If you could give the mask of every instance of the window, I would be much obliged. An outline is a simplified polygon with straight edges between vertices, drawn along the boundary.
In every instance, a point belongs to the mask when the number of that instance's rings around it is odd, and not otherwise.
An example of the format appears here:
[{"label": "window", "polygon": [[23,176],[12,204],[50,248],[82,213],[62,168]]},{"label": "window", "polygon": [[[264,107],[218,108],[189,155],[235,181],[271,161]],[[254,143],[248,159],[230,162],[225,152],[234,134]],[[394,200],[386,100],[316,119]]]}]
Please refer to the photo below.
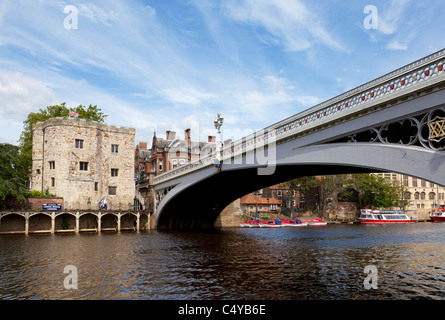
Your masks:
[{"label": "window", "polygon": [[117,177],[118,175],[118,169],[113,169],[112,167],[111,172],[111,176],[113,177]]},{"label": "window", "polygon": [[118,153],[118,145],[112,144],[111,147],[111,152],[114,153]]},{"label": "window", "polygon": [[98,191],[98,182],[95,182],[94,185],[94,191]]},{"label": "window", "polygon": [[415,201],[416,200],[419,200],[419,196],[420,196],[419,192],[416,192],[414,196]]},{"label": "window", "polygon": [[430,192],[429,195],[429,200],[435,200],[435,193],[434,192]]},{"label": "window", "polygon": [[403,175],[403,184],[404,186],[408,186],[408,176],[407,175]]},{"label": "window", "polygon": [[411,193],[410,192],[406,192],[404,195],[404,199],[406,200],[410,200],[411,198]]},{"label": "window", "polygon": [[179,162],[180,165],[184,165],[185,163],[185,159],[180,159]]},{"label": "window", "polygon": [[83,148],[83,144],[84,140],[76,139],[75,142],[75,147],[78,148],[82,149]]},{"label": "window", "polygon": [[282,196],[282,190],[277,190],[277,196]]},{"label": "window", "polygon": [[49,161],[49,168],[51,169],[55,169],[55,161]]},{"label": "window", "polygon": [[425,200],[425,194],[426,196],[425,192],[422,192],[420,195],[420,199],[423,200]]},{"label": "window", "polygon": [[426,187],[426,181],[425,180],[421,180],[421,187]]},{"label": "window", "polygon": [[160,159],[159,162],[159,171],[163,171],[163,159]]},{"label": "window", "polygon": [[55,187],[55,179],[53,176],[51,179],[51,186],[54,187]]},{"label": "window", "polygon": [[83,171],[88,171],[88,162],[80,162],[80,170]]},{"label": "window", "polygon": [[445,198],[444,199],[445,194],[443,193],[439,193],[438,198],[438,200],[444,200]]},{"label": "window", "polygon": [[117,187],[111,186],[109,186],[108,190],[108,194],[111,195],[116,195],[117,189]]},{"label": "window", "polygon": [[412,185],[413,187],[417,187],[417,178],[412,178]]},{"label": "window", "polygon": [[36,174],[40,174],[40,169],[36,169]]}]

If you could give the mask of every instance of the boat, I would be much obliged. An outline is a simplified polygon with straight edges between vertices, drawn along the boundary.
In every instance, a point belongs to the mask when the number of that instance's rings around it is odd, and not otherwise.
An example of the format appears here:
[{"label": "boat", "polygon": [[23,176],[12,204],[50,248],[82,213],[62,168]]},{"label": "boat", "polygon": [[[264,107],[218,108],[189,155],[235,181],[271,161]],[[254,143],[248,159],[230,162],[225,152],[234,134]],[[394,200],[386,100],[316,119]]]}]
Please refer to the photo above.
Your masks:
[{"label": "boat", "polygon": [[430,218],[435,222],[445,222],[445,205],[440,205],[438,209],[433,209],[431,213],[430,214]]},{"label": "boat", "polygon": [[408,217],[404,210],[390,210],[386,211],[366,209],[361,209],[361,213],[359,219],[360,223],[365,224],[375,224],[398,223],[417,223],[417,217]]},{"label": "boat", "polygon": [[262,228],[278,228],[282,226],[280,220],[276,219],[272,219],[270,220],[263,220],[259,223],[259,227]]},{"label": "boat", "polygon": [[314,219],[307,221],[304,222],[309,226],[316,226],[327,225],[327,222],[317,218],[318,219]]},{"label": "boat", "polygon": [[304,223],[300,220],[296,218],[294,219],[280,219],[281,225],[284,227],[289,227],[287,226],[294,227],[307,226],[307,224],[305,221]]},{"label": "boat", "polygon": [[240,223],[240,227],[245,228],[252,228],[259,227],[259,223],[262,221],[258,219],[253,219],[251,218],[245,221],[241,222]]}]

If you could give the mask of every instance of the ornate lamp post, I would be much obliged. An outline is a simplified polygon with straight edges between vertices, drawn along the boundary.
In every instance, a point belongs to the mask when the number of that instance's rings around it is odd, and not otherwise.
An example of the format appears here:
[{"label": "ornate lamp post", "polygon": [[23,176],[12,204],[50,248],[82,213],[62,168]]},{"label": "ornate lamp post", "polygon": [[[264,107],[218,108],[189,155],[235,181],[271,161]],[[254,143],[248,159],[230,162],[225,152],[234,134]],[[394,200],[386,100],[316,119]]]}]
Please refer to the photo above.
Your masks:
[{"label": "ornate lamp post", "polygon": [[215,128],[217,129],[216,149],[216,158],[220,163],[221,157],[222,144],[220,135],[221,133],[221,128],[224,119],[222,115],[218,112],[216,117],[214,121]]}]

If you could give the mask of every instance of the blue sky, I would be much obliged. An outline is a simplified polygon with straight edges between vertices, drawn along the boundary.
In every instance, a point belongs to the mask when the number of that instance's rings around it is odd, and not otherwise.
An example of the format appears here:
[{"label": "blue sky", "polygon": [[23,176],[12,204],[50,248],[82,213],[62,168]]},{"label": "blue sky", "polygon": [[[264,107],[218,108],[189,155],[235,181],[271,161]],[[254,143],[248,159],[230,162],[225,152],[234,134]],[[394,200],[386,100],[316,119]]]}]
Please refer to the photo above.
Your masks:
[{"label": "blue sky", "polygon": [[[223,139],[236,138],[274,123],[445,47],[445,2],[438,0],[415,1],[411,0],[324,0],[314,1],[292,0],[170,0],[106,0],[98,1],[72,0],[0,0],[0,143],[17,143],[28,113],[63,102],[72,107],[79,105],[98,105],[108,116],[107,123],[136,128],[136,141],[151,141],[154,130],[163,138],[166,130],[173,130],[182,138],[185,129],[192,128],[192,139],[205,141],[208,135],[215,135],[213,121],[217,112],[224,114]],[[368,4],[378,9],[378,29],[365,29],[364,20],[370,14],[363,11]],[[77,9],[77,29],[67,29],[64,23],[72,12],[63,10],[69,4]]]}]

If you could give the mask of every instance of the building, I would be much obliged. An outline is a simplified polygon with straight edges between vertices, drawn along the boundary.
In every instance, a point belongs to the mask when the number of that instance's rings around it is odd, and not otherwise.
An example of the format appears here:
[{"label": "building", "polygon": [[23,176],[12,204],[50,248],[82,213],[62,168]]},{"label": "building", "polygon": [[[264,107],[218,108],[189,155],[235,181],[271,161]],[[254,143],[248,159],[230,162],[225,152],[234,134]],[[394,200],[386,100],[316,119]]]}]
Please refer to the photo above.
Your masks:
[{"label": "building", "polygon": [[269,214],[284,214],[290,216],[295,216],[294,214],[300,210],[301,202],[300,204],[301,197],[298,191],[290,189],[288,183],[282,183],[274,185],[259,190],[253,193],[250,193],[244,196],[240,200],[241,209],[244,215]]},{"label": "building", "polygon": [[264,198],[260,196],[257,196],[252,193],[249,193],[241,198],[240,201],[241,209],[244,215],[255,216],[259,216],[273,214],[279,214],[281,211],[281,205],[282,205],[281,201],[275,198]]},{"label": "building", "polygon": [[153,210],[150,201],[153,183],[150,178],[181,166],[201,157],[205,157],[212,154],[216,148],[215,136],[208,136],[207,142],[191,141],[191,129],[184,130],[184,138],[182,139],[177,136],[175,131],[166,131],[165,138],[161,137],[154,133],[152,141],[152,146],[148,150],[146,142],[140,142],[135,151],[135,178],[138,182],[136,196],[141,206],[147,208],[151,213]]},{"label": "building", "polygon": [[113,210],[128,209],[134,205],[135,191],[134,172],[135,158],[135,150],[134,143],[135,129],[112,126],[85,119],[63,117],[59,117],[47,121],[38,123],[33,126],[32,171],[31,180],[32,190],[47,191],[64,199],[64,209],[69,210],[79,209],[83,210],[92,209],[98,209],[98,204],[104,196],[108,201],[108,208]]},{"label": "building", "polygon": [[386,179],[398,181],[403,186],[404,196],[404,200],[406,200],[406,205],[405,210],[410,210],[417,211],[419,219],[427,219],[432,209],[438,208],[439,205],[445,204],[445,187],[433,183],[425,180],[397,173],[378,173],[377,175]]},{"label": "building", "polygon": [[151,149],[147,149],[147,142],[140,142],[136,149],[135,156],[135,176],[140,181],[146,179],[146,175],[151,172],[155,175],[163,173],[190,162],[200,157],[209,155],[216,149],[215,136],[209,136],[207,142],[202,142],[192,141],[190,137],[190,129],[186,129],[184,133],[184,139],[177,138],[175,131],[166,131],[166,138],[158,137],[154,132]]}]

